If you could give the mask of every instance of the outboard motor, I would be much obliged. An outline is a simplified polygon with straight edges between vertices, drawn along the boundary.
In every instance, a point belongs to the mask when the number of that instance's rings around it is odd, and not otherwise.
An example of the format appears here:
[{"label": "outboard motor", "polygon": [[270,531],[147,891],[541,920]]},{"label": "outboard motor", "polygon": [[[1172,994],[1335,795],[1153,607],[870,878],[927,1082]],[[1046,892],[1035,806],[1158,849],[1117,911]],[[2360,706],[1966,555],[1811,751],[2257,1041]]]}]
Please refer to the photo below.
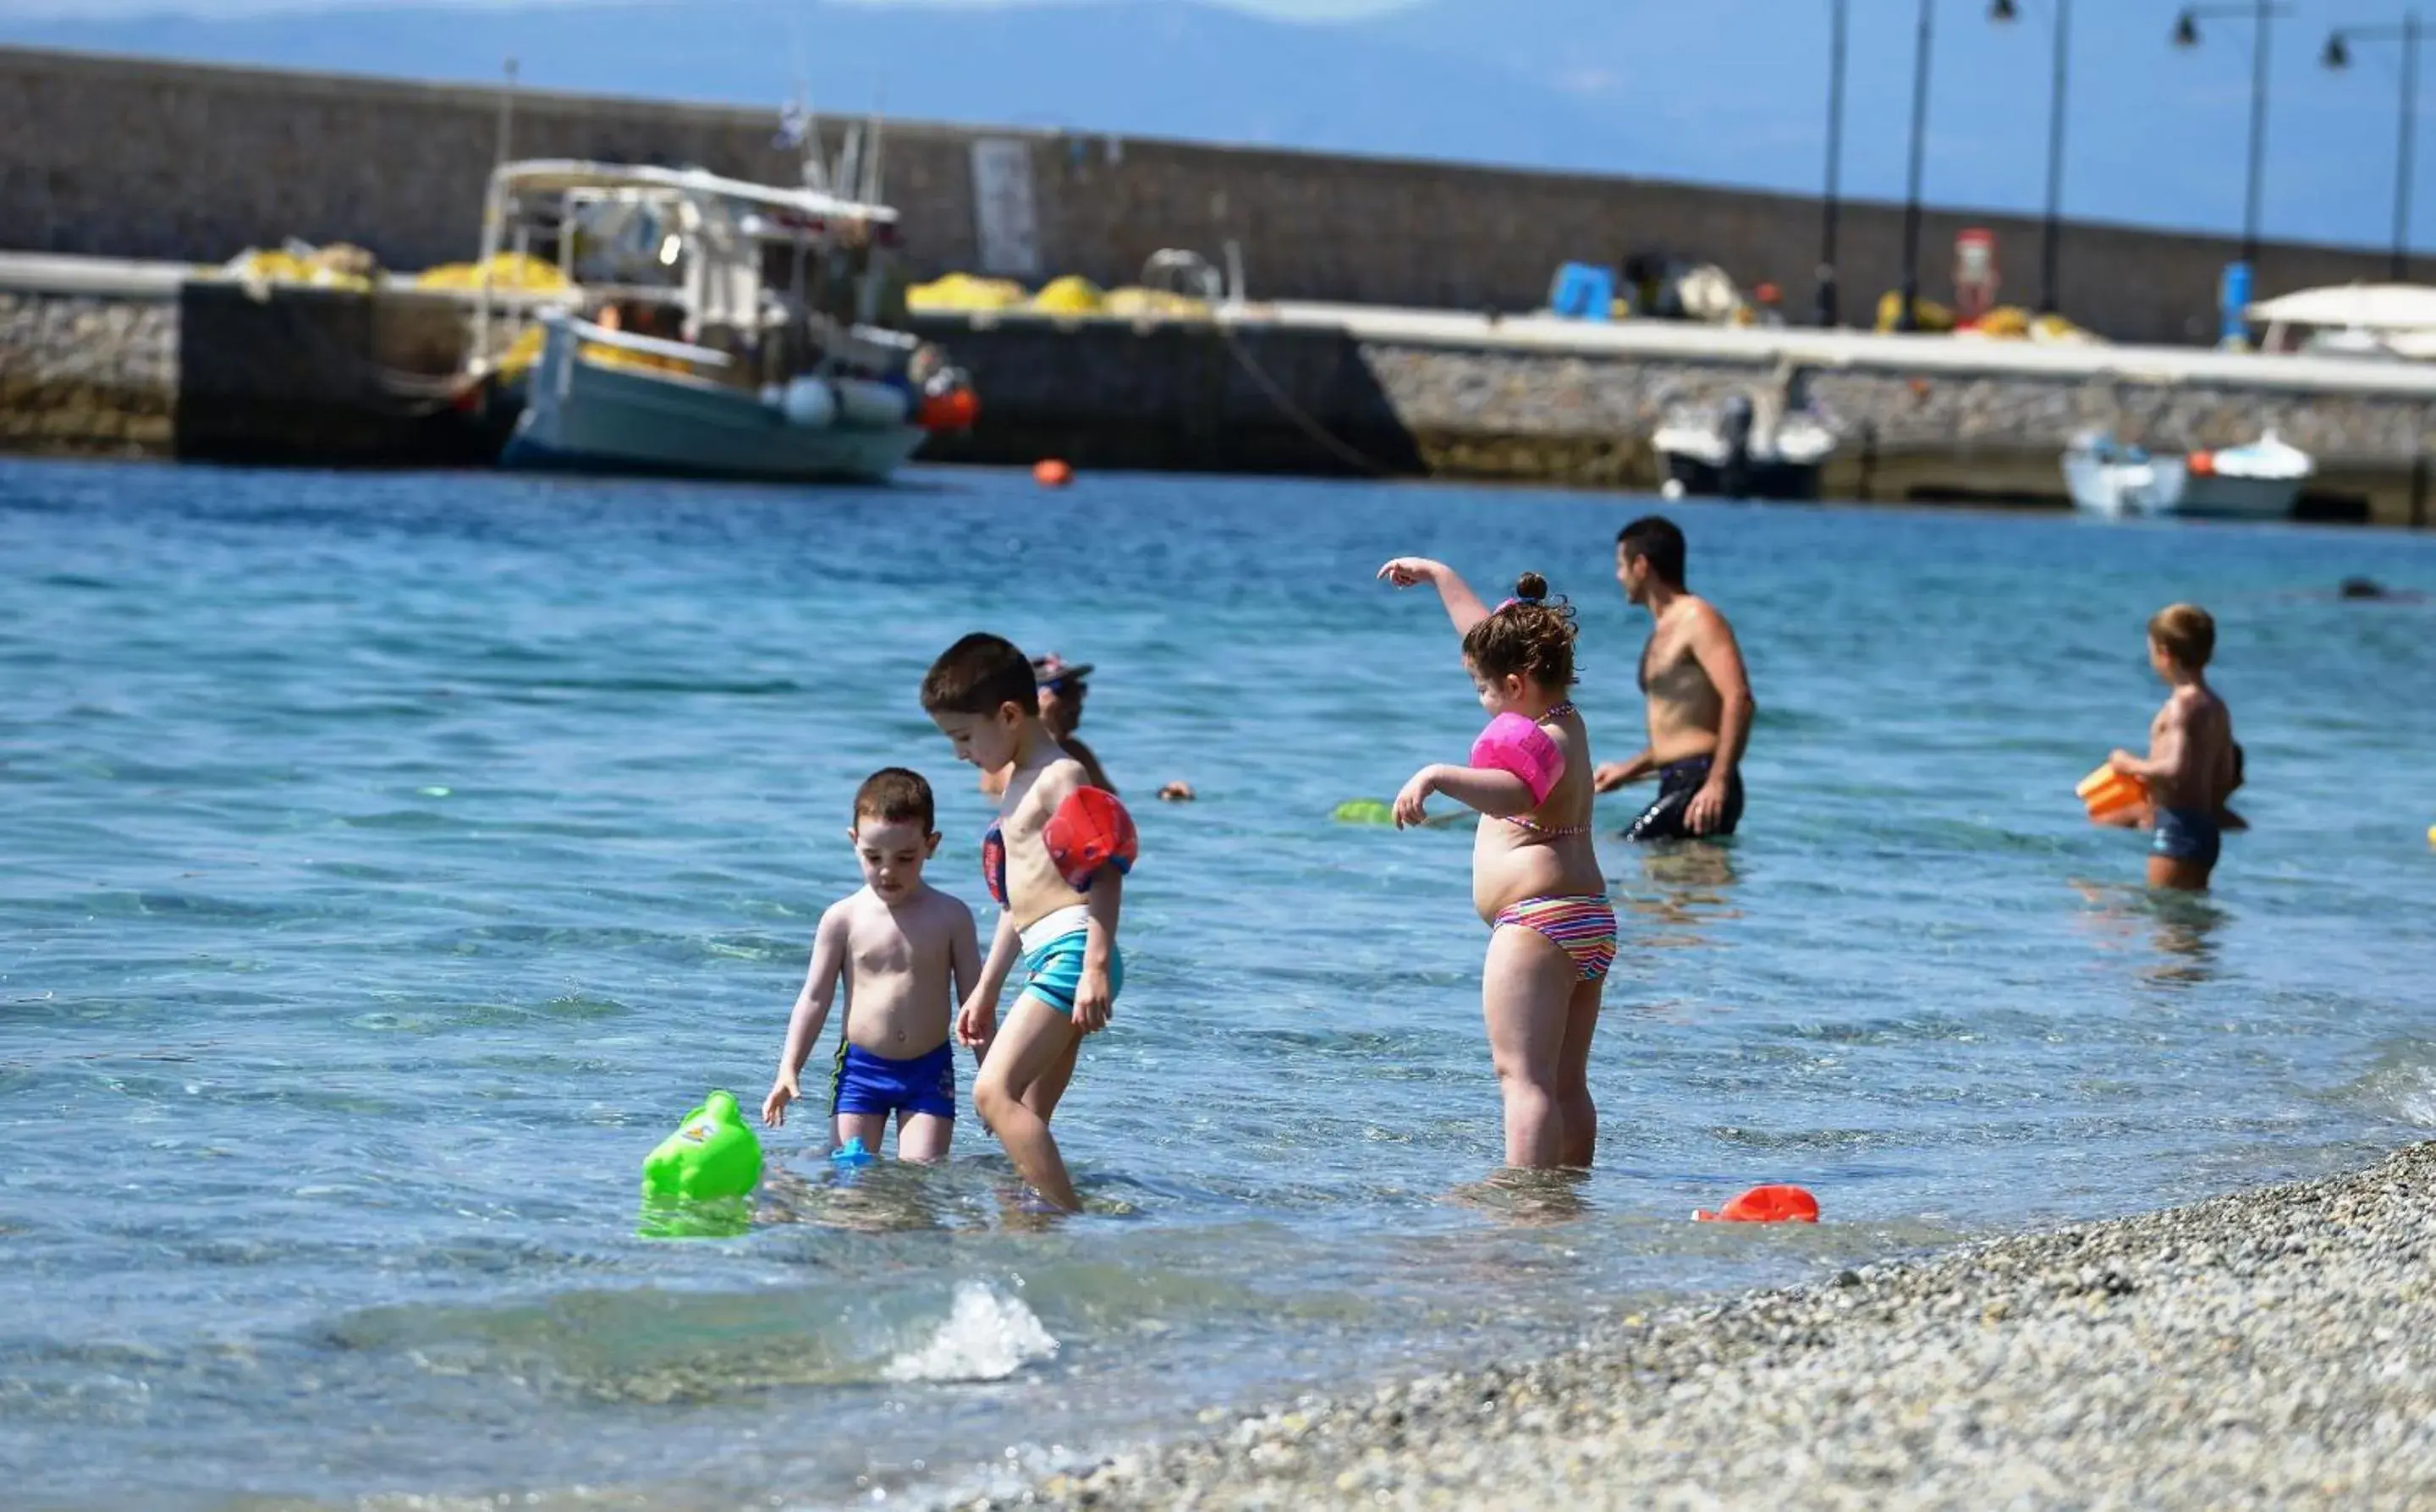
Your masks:
[{"label": "outboard motor", "polygon": [[1749,497],[1749,483],[1752,467],[1751,440],[1755,420],[1754,405],[1749,395],[1739,391],[1730,395],[1721,406],[1719,424],[1720,434],[1725,445],[1725,459],[1720,470],[1720,490],[1729,498]]}]

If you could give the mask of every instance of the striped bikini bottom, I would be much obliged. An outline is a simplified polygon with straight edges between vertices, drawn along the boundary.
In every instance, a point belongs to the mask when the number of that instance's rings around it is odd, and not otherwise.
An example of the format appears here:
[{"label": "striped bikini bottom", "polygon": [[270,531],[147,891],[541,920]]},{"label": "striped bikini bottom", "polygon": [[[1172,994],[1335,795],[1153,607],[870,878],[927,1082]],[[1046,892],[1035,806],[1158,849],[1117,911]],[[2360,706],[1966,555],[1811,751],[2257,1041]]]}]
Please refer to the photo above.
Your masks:
[{"label": "striped bikini bottom", "polygon": [[1587,982],[1602,981],[1608,973],[1617,951],[1617,921],[1611,905],[1605,897],[1575,896],[1527,899],[1500,911],[1494,918],[1491,930],[1512,925],[1536,930],[1566,952],[1578,968],[1578,980]]}]

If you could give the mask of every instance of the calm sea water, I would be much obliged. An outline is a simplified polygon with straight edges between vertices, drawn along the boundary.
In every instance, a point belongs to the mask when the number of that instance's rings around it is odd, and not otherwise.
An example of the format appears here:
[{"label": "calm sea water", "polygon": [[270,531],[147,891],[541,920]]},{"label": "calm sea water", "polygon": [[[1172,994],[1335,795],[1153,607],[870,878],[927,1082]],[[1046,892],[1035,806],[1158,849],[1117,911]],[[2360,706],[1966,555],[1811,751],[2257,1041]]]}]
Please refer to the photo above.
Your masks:
[{"label": "calm sea water", "polygon": [[[2436,899],[2436,607],[2333,600],[2346,573],[2436,593],[2436,540],[2287,529],[2097,527],[2063,518],[1685,506],[1695,583],[1736,619],[1762,701],[1745,835],[1727,847],[1603,851],[1626,935],[1592,1072],[1606,1121],[1599,1172],[1574,1188],[1478,1190],[1499,1141],[1475,994],[1484,932],[1468,910],[1468,834],[1334,826],[1330,809],[1464,751],[1480,719],[1435,602],[1369,581],[1390,553],[1442,554],[1487,590],[1540,568],[1581,608],[1585,709],[1601,756],[1630,753],[1640,619],[1609,578],[1610,541],[1636,500],[1533,493],[1095,476],[1054,496],[1005,474],[933,473],[884,493],[10,464],[0,475],[0,1439],[10,1501],[110,1507],[505,1493],[657,1507],[863,1500],[1021,1471],[1221,1403],[1570,1339],[1587,1316],[2031,1223],[2120,1211],[2351,1161],[2436,1125],[2426,927]],[[1094,1213],[1044,1229],[1009,1208],[1007,1166],[967,1119],[951,1169],[830,1178],[805,1121],[768,1141],[774,1173],[749,1236],[682,1243],[636,1238],[638,1160],[706,1088],[766,1089],[816,913],[857,883],[843,830],[854,784],[879,764],[914,763],[945,795],[938,882],[974,899],[983,805],[914,701],[928,657],[975,626],[1100,666],[1086,732],[1139,806],[1146,855],[1127,893],[1128,990],[1058,1121]],[[2140,626],[2172,598],[2210,605],[2253,783],[2213,898],[2166,905],[2139,892],[2140,841],[2082,826],[2070,786],[2155,706]],[[1803,1233],[1693,1225],[1688,1210],[1767,1178],[1809,1184],[1831,1221]],[[1161,808],[1148,790],[1180,776],[1203,801]]]}]

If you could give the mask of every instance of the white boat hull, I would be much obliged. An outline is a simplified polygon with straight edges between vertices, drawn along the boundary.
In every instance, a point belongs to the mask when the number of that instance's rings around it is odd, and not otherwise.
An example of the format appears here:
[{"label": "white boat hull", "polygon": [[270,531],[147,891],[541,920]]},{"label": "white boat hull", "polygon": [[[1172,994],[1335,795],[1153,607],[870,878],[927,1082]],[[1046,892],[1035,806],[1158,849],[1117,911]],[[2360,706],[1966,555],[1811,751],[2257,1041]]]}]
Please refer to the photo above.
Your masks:
[{"label": "white boat hull", "polygon": [[554,322],[530,379],[527,404],[502,456],[503,467],[809,481],[884,481],[914,454],[926,433],[911,425],[858,426],[842,419],[824,426],[801,426],[754,392],[660,369],[589,361],[582,356],[578,336],[566,322]]},{"label": "white boat hull", "polygon": [[2290,518],[2306,478],[2251,478],[2191,475],[2184,458],[2158,458],[2141,461],[2107,461],[2084,450],[2067,452],[2062,461],[2069,493],[2076,509],[2108,516],[2177,516],[2264,520]]}]

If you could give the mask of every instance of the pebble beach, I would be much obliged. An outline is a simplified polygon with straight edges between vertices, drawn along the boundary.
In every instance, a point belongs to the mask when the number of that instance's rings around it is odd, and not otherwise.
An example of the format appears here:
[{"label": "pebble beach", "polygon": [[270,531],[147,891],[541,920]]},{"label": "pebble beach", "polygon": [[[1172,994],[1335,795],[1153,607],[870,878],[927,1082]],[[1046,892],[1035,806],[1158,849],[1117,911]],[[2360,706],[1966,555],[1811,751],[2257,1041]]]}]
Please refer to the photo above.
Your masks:
[{"label": "pebble beach", "polygon": [[1550,1359],[1410,1381],[1363,1395],[1279,1406],[1206,1435],[1120,1455],[1014,1495],[965,1506],[1286,1508],[1291,1507],[2407,1507],[2436,1502],[2436,1295],[2427,1266],[2436,1241],[2436,1143],[2424,1143],[2351,1174],[2247,1191],[2133,1218],[2020,1235],[1917,1259],[1845,1270],[1818,1284],[1603,1326],[1575,1349]]}]

